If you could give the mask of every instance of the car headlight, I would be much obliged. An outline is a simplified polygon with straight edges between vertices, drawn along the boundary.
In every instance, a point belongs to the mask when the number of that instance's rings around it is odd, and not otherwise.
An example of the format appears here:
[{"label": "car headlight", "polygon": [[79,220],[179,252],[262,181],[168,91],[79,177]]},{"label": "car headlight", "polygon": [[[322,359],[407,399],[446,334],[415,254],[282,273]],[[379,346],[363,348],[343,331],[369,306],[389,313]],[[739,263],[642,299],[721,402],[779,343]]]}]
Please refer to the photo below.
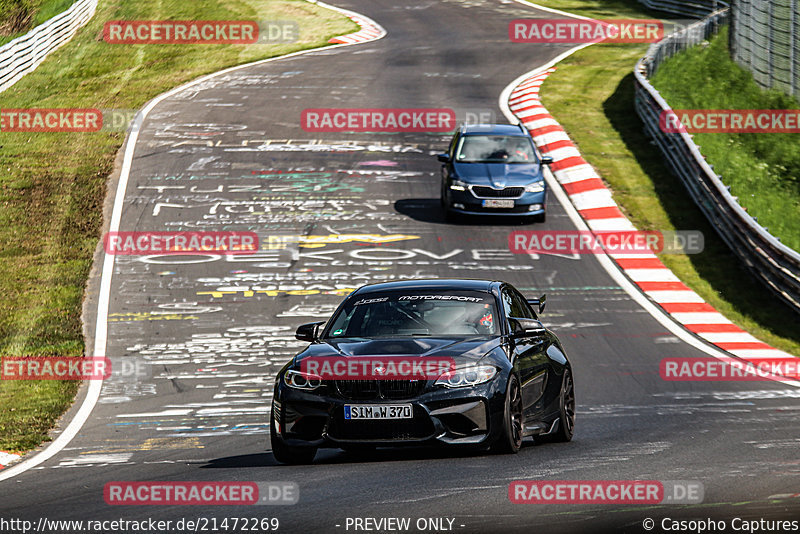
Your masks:
[{"label": "car headlight", "polygon": [[283,378],[285,383],[292,388],[306,390],[313,390],[318,388],[322,383],[322,379],[318,376],[293,370],[287,370]]},{"label": "car headlight", "polygon": [[524,189],[527,192],[533,193],[540,192],[544,191],[545,187],[544,181],[539,181],[526,185]]},{"label": "car headlight", "polygon": [[469,184],[466,183],[459,180],[453,180],[450,185],[450,189],[460,191],[466,191],[467,188]]},{"label": "car headlight", "polygon": [[489,381],[498,373],[495,367],[487,365],[481,365],[479,366],[471,366],[448,371],[439,376],[435,384],[453,388],[473,386],[479,384]]}]

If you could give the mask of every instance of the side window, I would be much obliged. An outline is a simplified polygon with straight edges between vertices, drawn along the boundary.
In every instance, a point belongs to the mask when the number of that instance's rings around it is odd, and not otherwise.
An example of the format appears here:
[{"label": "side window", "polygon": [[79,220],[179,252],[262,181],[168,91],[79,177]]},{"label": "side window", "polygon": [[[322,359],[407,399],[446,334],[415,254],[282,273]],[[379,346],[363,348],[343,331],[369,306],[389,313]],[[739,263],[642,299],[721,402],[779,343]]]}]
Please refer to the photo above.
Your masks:
[{"label": "side window", "polygon": [[524,301],[520,301],[520,298],[508,288],[504,288],[501,294],[506,316],[509,317],[515,317],[522,318],[529,317],[524,306],[523,307]]},{"label": "side window", "polygon": [[448,151],[450,157],[452,158],[455,156],[455,152],[459,137],[459,133],[457,132],[456,132],[451,141]]},{"label": "side window", "polygon": [[512,293],[513,302],[514,300],[516,302],[516,306],[520,311],[520,315],[516,315],[519,317],[534,319],[538,319],[535,313],[531,307],[523,296],[517,292]]}]

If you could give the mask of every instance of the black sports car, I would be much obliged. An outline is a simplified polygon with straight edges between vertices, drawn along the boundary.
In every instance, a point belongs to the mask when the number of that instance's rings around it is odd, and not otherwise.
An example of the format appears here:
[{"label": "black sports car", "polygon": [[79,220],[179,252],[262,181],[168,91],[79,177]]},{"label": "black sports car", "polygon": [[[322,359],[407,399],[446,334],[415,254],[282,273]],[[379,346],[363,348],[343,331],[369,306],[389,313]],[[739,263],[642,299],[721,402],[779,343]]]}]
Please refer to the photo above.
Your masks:
[{"label": "black sports car", "polygon": [[307,323],[297,328],[296,337],[311,344],[280,370],[276,378],[271,417],[271,443],[274,456],[281,463],[311,463],[319,447],[353,449],[410,444],[436,443],[489,447],[512,453],[519,451],[524,436],[534,436],[538,440],[570,441],[574,431],[575,401],[571,366],[557,337],[542,325],[537,316],[544,309],[545,297],[527,301],[513,286],[502,281],[458,280],[412,280],[363,286],[347,296],[328,322]]}]

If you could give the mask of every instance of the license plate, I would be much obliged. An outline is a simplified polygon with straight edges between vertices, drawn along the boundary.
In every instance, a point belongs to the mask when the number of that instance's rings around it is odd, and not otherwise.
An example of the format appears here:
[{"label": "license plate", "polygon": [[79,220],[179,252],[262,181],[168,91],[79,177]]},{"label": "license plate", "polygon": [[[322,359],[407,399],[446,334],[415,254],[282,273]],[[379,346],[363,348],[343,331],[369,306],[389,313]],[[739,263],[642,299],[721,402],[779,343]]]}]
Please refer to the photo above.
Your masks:
[{"label": "license plate", "polygon": [[487,199],[482,201],[483,207],[488,208],[514,208],[515,204],[514,199]]},{"label": "license plate", "polygon": [[404,419],[413,418],[413,410],[411,404],[403,404],[401,405],[345,405],[344,410],[345,420],[382,419]]}]

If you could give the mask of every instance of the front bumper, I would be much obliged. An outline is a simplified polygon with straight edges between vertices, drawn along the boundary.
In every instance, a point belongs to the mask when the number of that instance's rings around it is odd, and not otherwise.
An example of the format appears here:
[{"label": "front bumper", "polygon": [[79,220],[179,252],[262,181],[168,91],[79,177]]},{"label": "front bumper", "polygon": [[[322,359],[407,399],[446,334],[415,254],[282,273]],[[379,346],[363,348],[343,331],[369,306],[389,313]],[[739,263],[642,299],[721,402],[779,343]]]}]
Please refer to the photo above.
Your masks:
[{"label": "front bumper", "polygon": [[[449,198],[448,206],[451,211],[466,214],[509,216],[527,216],[543,214],[545,210],[546,198],[546,190],[540,192],[530,193],[526,192],[515,198],[505,198],[501,197],[493,198],[476,197],[470,190],[460,191],[451,189],[448,194]],[[486,207],[483,202],[489,200],[513,200],[514,204],[513,208],[500,208]]]},{"label": "front bumper", "polygon": [[[357,400],[343,398],[335,384],[328,383],[320,389],[311,392],[293,389],[281,384],[276,389],[271,415],[274,419],[279,438],[291,446],[300,447],[306,446],[338,448],[350,444],[396,445],[438,443],[449,445],[479,445],[492,441],[501,429],[504,403],[502,381],[499,376],[488,383],[466,388],[431,387],[432,382],[426,383],[421,394],[408,398]],[[370,420],[345,420],[344,407],[349,404],[389,405],[412,404],[413,415],[412,419]]]}]

